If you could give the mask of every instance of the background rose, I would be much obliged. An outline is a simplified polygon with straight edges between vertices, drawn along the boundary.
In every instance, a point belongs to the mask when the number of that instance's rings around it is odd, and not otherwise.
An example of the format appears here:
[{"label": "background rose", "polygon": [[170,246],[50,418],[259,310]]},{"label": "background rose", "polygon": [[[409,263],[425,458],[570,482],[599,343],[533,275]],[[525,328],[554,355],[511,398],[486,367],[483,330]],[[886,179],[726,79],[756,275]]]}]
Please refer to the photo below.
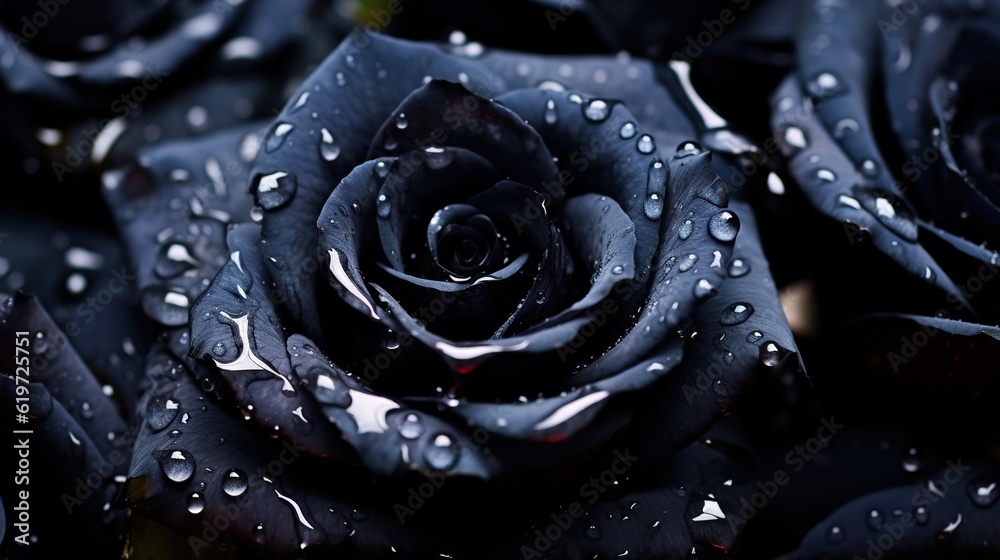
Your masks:
[{"label": "background rose", "polygon": [[[192,327],[166,333],[151,359],[145,418],[126,495],[139,510],[185,532],[199,548],[221,539],[277,552],[350,542],[370,552],[441,547],[410,527],[430,521],[460,526],[454,534],[478,535],[449,545],[460,548],[508,538],[494,528],[469,526],[463,512],[489,496],[503,509],[538,508],[536,497],[560,464],[571,480],[639,450],[652,468],[721,418],[759,368],[780,365],[793,349],[748,212],[738,238],[735,214],[722,208],[728,197],[705,152],[688,138],[703,126],[688,102],[680,74],[661,76],[674,93],[654,87],[649,63],[595,58],[549,59],[451,46],[457,57],[433,47],[353,34],[294,95],[262,140],[250,181],[264,214],[262,226],[241,225],[229,230],[223,270],[191,309]],[[543,212],[527,213],[543,202],[510,182],[499,186],[515,196],[483,205],[516,247],[516,223],[541,245],[529,255],[532,270],[517,291],[498,280],[499,296],[525,300],[511,323],[514,336],[476,342],[437,334],[438,322],[419,325],[396,306],[396,297],[430,306],[415,287],[441,286],[446,280],[406,278],[410,271],[386,273],[367,261],[379,247],[360,248],[379,227],[387,257],[405,237],[390,220],[418,190],[388,191],[397,203],[386,213],[372,181],[420,181],[422,173],[452,181],[472,189],[475,169],[483,177],[520,179],[548,197]],[[741,485],[731,483],[741,461],[722,468],[696,465],[732,450],[705,448],[653,476],[628,475],[685,509],[735,505]],[[109,176],[107,193],[138,239],[152,239],[164,222],[154,200],[173,198],[169,188],[146,191],[144,172]],[[631,550],[665,550],[734,542],[742,526],[677,521],[663,539]],[[433,514],[423,519],[404,498],[427,479],[405,473],[413,469],[437,479],[458,474],[486,478],[530,472],[544,475],[497,487],[459,477],[435,494]],[[324,482],[315,469],[331,469],[358,490],[376,473],[404,477],[379,492],[360,492]],[[617,535],[609,528],[606,538],[545,545],[598,551],[636,542],[628,531]],[[390,369],[373,360],[394,346],[385,329],[414,336]],[[616,396],[648,385],[679,363],[681,350],[691,353],[670,383],[623,401]],[[459,306],[439,312],[443,331],[461,329],[469,314]],[[405,158],[439,127],[448,135],[444,148]],[[545,240],[546,212],[573,235],[564,242]],[[575,339],[595,307],[605,314],[603,330]],[[589,516],[631,498],[626,486],[597,502]],[[160,293],[169,306],[194,300],[166,280]],[[184,261],[195,249],[166,246],[158,259]],[[460,376],[466,393],[446,395],[433,387]],[[618,447],[594,447],[628,424],[634,414],[636,428],[616,435]],[[570,270],[560,252],[589,255]],[[256,515],[225,516],[234,500]],[[221,197],[201,213],[215,217],[228,203]],[[673,483],[693,489],[680,495],[662,485]],[[199,263],[218,262],[218,254],[190,259]],[[543,316],[561,316],[521,333]],[[495,103],[473,93],[488,86]],[[383,299],[371,296],[380,273]],[[520,523],[540,514],[527,511],[515,515]],[[643,118],[628,113],[628,106],[644,107]],[[341,298],[325,288],[328,273]],[[586,84],[595,97],[572,91]],[[573,469],[567,460],[587,452]],[[384,370],[367,376],[369,362]],[[661,137],[673,148],[656,151]],[[320,236],[310,226],[319,216]],[[356,507],[363,515],[341,517]],[[419,171],[403,174],[404,162]]]}]

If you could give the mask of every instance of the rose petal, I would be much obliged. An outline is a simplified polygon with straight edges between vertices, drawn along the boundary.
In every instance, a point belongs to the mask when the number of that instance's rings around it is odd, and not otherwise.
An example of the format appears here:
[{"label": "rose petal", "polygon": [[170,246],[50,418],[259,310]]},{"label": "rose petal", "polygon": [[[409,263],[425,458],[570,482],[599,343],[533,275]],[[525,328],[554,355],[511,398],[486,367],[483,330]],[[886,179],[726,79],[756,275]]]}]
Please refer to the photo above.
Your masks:
[{"label": "rose petal", "polygon": [[214,364],[233,390],[237,405],[268,433],[277,434],[312,454],[337,456],[342,454],[337,431],[324,422],[316,420],[323,417],[315,401],[299,389],[300,381],[293,371],[286,349],[286,336],[278,317],[278,310],[271,296],[268,272],[258,248],[260,229],[254,225],[243,225],[231,228],[226,242],[233,255],[208,289],[192,306],[190,355],[208,364]]}]

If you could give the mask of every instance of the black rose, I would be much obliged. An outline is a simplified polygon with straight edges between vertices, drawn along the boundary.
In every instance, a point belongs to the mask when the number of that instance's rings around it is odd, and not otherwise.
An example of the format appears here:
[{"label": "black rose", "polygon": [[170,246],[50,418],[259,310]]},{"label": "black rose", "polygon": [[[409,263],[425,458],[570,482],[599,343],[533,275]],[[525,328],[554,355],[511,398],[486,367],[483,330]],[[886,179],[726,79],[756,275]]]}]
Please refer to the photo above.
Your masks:
[{"label": "black rose", "polygon": [[[635,549],[636,553],[735,545],[742,523],[709,524],[718,509],[734,507],[745,482],[732,483],[744,462],[712,463],[739,448],[698,445],[680,451],[727,413],[759,368],[778,368],[795,352],[747,206],[730,198],[706,151],[696,141],[707,129],[693,102],[685,67],[663,68],[621,57],[544,58],[494,51],[473,44],[437,47],[355,32],[301,85],[263,135],[248,179],[260,225],[246,219],[235,193],[216,198],[163,183],[158,168],[203,157],[199,148],[166,147],[136,170],[112,173],[105,180],[106,192],[145,270],[155,267],[143,309],[168,328],[189,308],[190,326],[166,329],[149,359],[144,419],[124,498],[138,510],[183,532],[198,549],[222,540],[283,555],[310,546],[355,546],[369,553],[482,547],[481,539],[508,542],[506,531],[472,525],[459,513],[487,495],[553,493],[550,486],[600,468],[625,469],[644,461],[633,477],[693,514],[663,541]],[[634,540],[627,532],[603,539],[546,541],[561,553],[608,550]],[[596,491],[588,517],[629,500],[638,487]],[[435,483],[435,515],[422,520],[406,491]],[[181,219],[216,223],[201,246],[167,223]],[[447,547],[420,529],[431,520],[460,527]],[[204,143],[237,154],[247,132],[235,131]],[[177,197],[196,197],[195,214],[162,210]],[[252,512],[221,525],[211,521],[231,507]],[[224,250],[216,242],[218,221],[231,222]],[[527,523],[543,512],[521,512],[512,525]],[[221,269],[207,288],[199,279],[219,265]],[[574,534],[598,529],[574,524]],[[377,480],[381,491],[364,491]]]}]

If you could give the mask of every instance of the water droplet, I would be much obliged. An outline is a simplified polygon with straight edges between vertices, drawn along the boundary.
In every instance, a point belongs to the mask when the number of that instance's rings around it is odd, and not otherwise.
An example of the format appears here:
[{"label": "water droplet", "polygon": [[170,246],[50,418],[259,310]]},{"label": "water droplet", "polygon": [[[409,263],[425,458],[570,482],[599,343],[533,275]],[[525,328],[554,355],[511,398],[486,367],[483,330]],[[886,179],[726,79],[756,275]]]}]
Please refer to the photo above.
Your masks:
[{"label": "water droplet", "polygon": [[556,123],[558,118],[554,100],[550,99],[546,103],[546,107],[544,113],[544,119],[546,123],[551,125]]},{"label": "water droplet", "polygon": [[748,342],[752,343],[756,343],[758,341],[763,337],[763,333],[760,331],[753,331],[748,334],[746,338]]},{"label": "water droplet", "polygon": [[918,525],[925,525],[929,522],[930,518],[930,509],[925,506],[917,506],[913,511],[913,515],[914,519]]},{"label": "water droplet", "polygon": [[341,152],[340,144],[336,143],[331,133],[325,128],[321,128],[321,141],[319,145],[319,148],[321,156],[325,161],[335,161]]},{"label": "water droplet", "polygon": [[621,274],[625,271],[624,270],[623,266],[619,265],[617,265],[612,268],[612,273],[615,274]]},{"label": "water droplet", "polygon": [[288,135],[294,128],[294,126],[288,123],[279,123],[281,122],[275,124],[273,128],[269,132],[265,141],[264,147],[266,152],[271,153],[278,149],[284,142]]},{"label": "water droplet", "polygon": [[225,356],[227,349],[225,344],[220,341],[215,344],[212,349],[212,353],[217,356],[221,357]]},{"label": "water droplet", "polygon": [[362,510],[354,509],[351,514],[351,518],[356,522],[362,522],[368,519],[368,515]]},{"label": "water droplet", "polygon": [[878,175],[878,166],[873,160],[869,159],[865,159],[861,165],[861,169],[863,174],[869,177],[874,177]]},{"label": "water droplet", "polygon": [[398,129],[403,130],[407,128],[409,123],[404,113],[401,113],[397,116],[395,124]]},{"label": "water droplet", "polygon": [[774,367],[780,364],[788,353],[788,351],[773,341],[768,341],[761,345],[759,355],[761,362],[770,367]]},{"label": "water droplet", "polygon": [[383,194],[378,197],[376,205],[377,213],[378,217],[383,218],[387,218],[391,215],[391,211],[392,207],[390,202],[387,200],[386,195]]},{"label": "water droplet", "polygon": [[458,448],[452,438],[444,434],[439,434],[434,437],[432,444],[425,450],[425,459],[427,463],[432,469],[439,470],[445,470],[451,468],[457,463],[458,457]]},{"label": "water droplet", "polygon": [[588,539],[598,541],[601,537],[601,533],[596,526],[590,525],[585,531],[585,535]]},{"label": "water droplet", "polygon": [[280,207],[288,203],[294,196],[297,190],[297,180],[294,174],[279,171],[271,174],[260,176],[257,183],[256,194],[257,201],[260,206],[267,210],[272,210]]},{"label": "water droplet", "polygon": [[193,475],[195,468],[195,463],[191,455],[187,451],[181,450],[162,450],[154,453],[163,471],[167,478],[175,482],[182,482],[186,481]]},{"label": "water droplet", "polygon": [[967,486],[967,491],[970,499],[975,506],[982,508],[987,508],[992,506],[1000,496],[1000,484],[996,483],[998,478],[995,473],[984,473],[974,478]]},{"label": "water droplet", "polygon": [[855,119],[845,118],[840,120],[834,125],[833,134],[835,138],[840,139],[844,137],[847,132],[855,133],[860,130],[860,125]]},{"label": "water droplet", "polygon": [[827,535],[827,541],[831,543],[843,542],[846,538],[846,531],[839,526],[836,525],[831,527]]},{"label": "water droplet", "polygon": [[680,224],[677,229],[679,240],[686,240],[690,236],[693,231],[693,222],[690,220],[686,220]]},{"label": "water droplet", "polygon": [[404,439],[413,440],[421,436],[424,432],[424,426],[420,419],[416,414],[410,413],[405,418],[398,428],[400,434]]},{"label": "water droplet", "polygon": [[179,403],[164,395],[160,395],[152,398],[147,406],[147,413],[146,417],[147,423],[153,431],[159,431],[170,425],[174,420],[180,411]]},{"label": "water droplet", "polygon": [[611,111],[611,107],[606,101],[599,99],[594,99],[583,105],[583,113],[586,120],[596,123],[602,122],[608,118]]},{"label": "water droplet", "polygon": [[916,242],[918,230],[914,212],[907,201],[891,192],[879,190],[861,185],[857,185],[852,189],[855,198],[863,208],[873,215],[883,225],[901,237],[912,242]]},{"label": "water droplet", "polygon": [[648,134],[644,134],[640,136],[636,143],[636,147],[639,152],[643,154],[648,154],[652,153],[655,149],[655,143],[652,137]]},{"label": "water droplet", "polygon": [[263,546],[266,542],[266,534],[265,529],[263,523],[258,523],[256,527],[253,530],[253,537],[256,543]]},{"label": "water droplet", "polygon": [[678,270],[681,272],[686,272],[692,268],[696,264],[698,260],[698,256],[692,253],[683,258],[678,266]]},{"label": "water droplet", "polygon": [[695,286],[693,290],[694,296],[698,299],[706,298],[717,293],[717,290],[711,282],[706,279],[700,279]]},{"label": "water droplet", "polygon": [[242,470],[234,468],[227,472],[222,483],[223,489],[226,494],[234,497],[242,495],[248,489],[248,480],[247,476]]},{"label": "water droplet", "polygon": [[644,212],[647,217],[652,220],[658,220],[661,216],[663,208],[666,189],[667,177],[667,167],[660,161],[654,161],[650,166],[648,172],[646,193],[647,197],[644,203]]},{"label": "water droplet", "polygon": [[723,382],[721,379],[717,379],[712,383],[713,390],[717,395],[722,396],[728,396],[728,391],[725,387]]},{"label": "water droplet", "polygon": [[825,99],[841,93],[845,90],[840,81],[835,75],[829,72],[824,72],[817,75],[815,79],[808,86],[814,97],[821,99]]},{"label": "water droplet", "polygon": [[742,302],[737,302],[726,307],[723,311],[720,319],[720,323],[727,326],[736,325],[745,322],[754,312],[754,308],[750,303]]},{"label": "water droplet", "polygon": [[556,81],[550,80],[546,80],[539,83],[536,87],[539,89],[543,90],[561,92],[565,91],[565,86],[560,83]]},{"label": "water droplet", "polygon": [[206,502],[203,496],[199,492],[194,492],[188,497],[187,507],[188,511],[193,514],[198,514],[203,511],[206,505]]},{"label": "water droplet", "polygon": [[714,214],[709,221],[708,228],[710,234],[716,239],[723,242],[729,242],[735,239],[739,231],[740,223],[738,217],[733,213],[727,210]]},{"label": "water droplet", "polygon": [[88,420],[93,418],[93,411],[91,406],[89,402],[85,401],[81,403],[80,414],[82,418]]},{"label": "water droplet", "polygon": [[902,459],[902,467],[906,472],[913,473],[919,470],[921,466],[921,461],[917,448],[909,448]]},{"label": "water droplet", "polygon": [[870,529],[876,531],[881,531],[884,524],[884,516],[880,510],[876,509],[872,509],[867,513],[865,520],[866,526]]},{"label": "water droplet", "polygon": [[739,258],[733,258],[728,265],[728,275],[733,278],[738,278],[750,273],[750,265],[746,260]]},{"label": "water droplet", "polygon": [[829,184],[835,182],[837,178],[835,173],[829,169],[821,168],[816,171],[814,175],[817,183],[821,185]]},{"label": "water droplet", "polygon": [[808,144],[808,141],[804,132],[801,128],[794,126],[788,126],[782,134],[786,144],[798,150],[806,148]]},{"label": "water droplet", "polygon": [[619,134],[622,139],[629,139],[635,136],[637,130],[635,124],[631,122],[627,122],[619,129]]},{"label": "water droplet", "polygon": [[702,153],[702,147],[698,143],[691,141],[687,141],[678,145],[675,155],[676,158],[681,159]]}]

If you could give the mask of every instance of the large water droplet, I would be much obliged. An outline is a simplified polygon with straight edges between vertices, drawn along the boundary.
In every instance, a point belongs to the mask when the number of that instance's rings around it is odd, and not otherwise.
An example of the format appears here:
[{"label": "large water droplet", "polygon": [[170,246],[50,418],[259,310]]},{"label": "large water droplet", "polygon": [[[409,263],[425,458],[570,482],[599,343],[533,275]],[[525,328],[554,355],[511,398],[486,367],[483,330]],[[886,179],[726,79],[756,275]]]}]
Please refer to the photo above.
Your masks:
[{"label": "large water droplet", "polygon": [[754,308],[750,303],[742,302],[738,302],[730,305],[724,309],[720,318],[720,323],[728,326],[740,324],[748,319],[754,312]]},{"label": "large water droplet", "polygon": [[667,167],[660,161],[654,161],[649,167],[647,180],[646,199],[644,203],[644,212],[647,217],[652,220],[658,220],[661,216],[663,208],[666,189],[667,177]]},{"label": "large water droplet", "polygon": [[193,475],[195,468],[195,461],[189,452],[182,450],[163,450],[155,452],[155,455],[163,471],[167,478],[175,482],[183,482],[189,479]]},{"label": "large water droplet", "polygon": [[187,508],[190,513],[194,514],[198,514],[203,511],[206,505],[206,502],[202,494],[195,492],[189,496],[187,503]]},{"label": "large water droplet", "polygon": [[622,139],[629,139],[634,137],[637,131],[635,124],[631,122],[627,122],[619,129],[619,134]]},{"label": "large water droplet", "polygon": [[401,436],[406,439],[413,440],[421,436],[424,432],[424,426],[420,419],[416,414],[410,413],[405,417],[403,421],[399,426],[398,430]]},{"label": "large water droplet", "polygon": [[678,145],[675,155],[676,158],[681,159],[688,157],[697,155],[702,153],[702,148],[698,143],[691,141],[687,141]]},{"label": "large water droplet", "polygon": [[717,293],[717,289],[711,282],[706,279],[700,279],[694,287],[693,292],[695,297],[700,300],[708,297]]},{"label": "large water droplet", "polygon": [[973,504],[981,508],[987,508],[992,506],[1000,496],[1000,485],[996,473],[984,473],[971,480],[967,486],[968,495]]},{"label": "large water droplet", "polygon": [[220,357],[225,356],[227,349],[224,343],[220,341],[215,344],[212,348],[212,352],[215,356]]},{"label": "large water droplet", "polygon": [[686,272],[692,268],[696,264],[698,260],[698,256],[692,253],[683,258],[678,266],[678,270],[681,272]]},{"label": "large water droplet", "polygon": [[798,150],[806,148],[808,143],[805,133],[801,128],[794,126],[788,126],[783,133],[783,137],[787,145]]},{"label": "large water droplet", "polygon": [[643,154],[648,154],[652,153],[655,149],[655,143],[652,137],[647,134],[642,134],[644,135],[640,136],[636,143],[636,147],[639,152]]},{"label": "large water droplet", "polygon": [[432,469],[439,470],[445,470],[451,468],[457,463],[458,457],[458,448],[452,438],[444,434],[440,434],[435,436],[430,446],[428,446],[425,452],[425,459],[427,463]]},{"label": "large water droplet", "polygon": [[398,129],[402,130],[407,128],[409,123],[404,113],[401,113],[397,116],[395,124]]},{"label": "large water droplet", "polygon": [[331,133],[325,128],[321,128],[321,141],[319,145],[319,148],[321,156],[325,161],[335,161],[341,152],[340,144],[336,143]]},{"label": "large water droplet", "polygon": [[288,203],[294,196],[297,190],[297,180],[294,174],[279,171],[274,173],[260,176],[257,183],[256,192],[257,201],[260,206],[267,210],[272,210],[280,207]]},{"label": "large water droplet", "polygon": [[678,236],[680,240],[686,240],[693,232],[693,222],[689,219],[681,223],[677,228]]},{"label": "large water droplet", "polygon": [[606,101],[599,99],[594,99],[583,105],[583,112],[585,119],[591,122],[602,122],[608,118],[611,111],[611,107]]},{"label": "large water droplet", "polygon": [[709,221],[708,228],[711,235],[716,239],[723,242],[729,242],[735,239],[739,231],[740,223],[738,217],[730,211],[724,210],[713,215]]},{"label": "large water droplet", "polygon": [[180,406],[178,402],[165,395],[152,397],[147,407],[147,423],[153,431],[159,431],[169,426],[180,412]]},{"label": "large water droplet", "polygon": [[284,142],[289,134],[294,128],[294,126],[288,123],[279,122],[275,124],[269,132],[265,141],[264,147],[266,152],[270,153],[278,149]]},{"label": "large water droplet", "polygon": [[788,351],[773,341],[768,341],[761,345],[759,356],[761,361],[768,367],[774,367],[780,364],[788,353]]},{"label": "large water droplet", "polygon": [[248,489],[248,477],[242,470],[234,468],[227,472],[222,483],[223,490],[227,495],[235,497],[243,494]]},{"label": "large water droplet", "polygon": [[734,258],[729,262],[727,270],[730,277],[737,278],[744,276],[750,272],[750,266],[748,262],[741,258]]}]

